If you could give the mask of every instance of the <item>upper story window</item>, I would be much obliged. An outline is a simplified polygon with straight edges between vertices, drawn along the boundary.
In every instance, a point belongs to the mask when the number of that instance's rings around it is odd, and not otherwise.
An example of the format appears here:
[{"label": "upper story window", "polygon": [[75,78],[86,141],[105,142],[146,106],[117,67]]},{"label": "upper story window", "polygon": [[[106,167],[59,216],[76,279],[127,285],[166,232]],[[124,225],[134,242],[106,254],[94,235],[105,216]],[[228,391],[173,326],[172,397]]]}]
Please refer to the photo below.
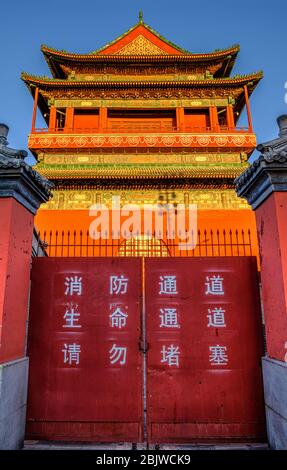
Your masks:
[{"label": "upper story window", "polygon": [[170,131],[176,127],[176,114],[175,110],[136,110],[109,109],[107,117],[108,128],[111,130],[134,131],[148,131],[146,132]]}]

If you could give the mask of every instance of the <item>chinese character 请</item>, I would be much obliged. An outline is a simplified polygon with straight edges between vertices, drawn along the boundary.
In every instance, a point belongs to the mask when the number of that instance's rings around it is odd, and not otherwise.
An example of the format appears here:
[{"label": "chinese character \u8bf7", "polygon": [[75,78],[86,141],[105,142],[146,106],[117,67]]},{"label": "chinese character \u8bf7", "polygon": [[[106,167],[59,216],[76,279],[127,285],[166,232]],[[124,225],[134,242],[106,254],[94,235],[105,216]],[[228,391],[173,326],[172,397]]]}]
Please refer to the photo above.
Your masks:
[{"label": "chinese character \u8bf7", "polygon": [[122,275],[120,276],[110,276],[110,294],[124,294],[127,292],[128,282],[128,278],[126,278]]},{"label": "chinese character \u8bf7", "polygon": [[160,321],[161,319],[160,327],[175,328],[180,328],[180,326],[178,322],[178,318],[177,309],[175,308],[171,308],[167,307],[169,308],[161,308],[160,311]]},{"label": "chinese character \u8bf7", "polygon": [[64,349],[62,349],[63,354],[64,352],[64,356],[63,360],[64,364],[68,363],[70,366],[73,362],[77,365],[79,364],[80,360],[80,356],[81,350],[80,345],[79,345],[75,343],[71,344],[64,344]]},{"label": "chinese character \u8bf7", "polygon": [[164,344],[161,352],[162,356],[161,363],[166,363],[170,366],[174,366],[179,367],[179,356],[180,354],[179,347],[172,344],[171,345],[167,347]]},{"label": "chinese character \u8bf7", "polygon": [[211,277],[207,276],[206,279],[205,286],[206,284],[206,289],[205,293],[206,295],[210,294],[215,295],[224,295],[223,280],[225,279],[219,275],[217,276],[215,275]]},{"label": "chinese character \u8bf7", "polygon": [[65,280],[65,285],[66,289],[65,291],[65,295],[72,295],[77,294],[78,296],[82,295],[82,277],[74,276],[70,277],[66,277]]},{"label": "chinese character \u8bf7", "polygon": [[160,280],[159,283],[160,287],[159,294],[171,294],[173,295],[178,293],[177,290],[177,280],[175,275],[167,275],[163,276],[160,276]]},{"label": "chinese character \u8bf7", "polygon": [[228,363],[227,348],[228,347],[216,345],[218,346],[210,346],[209,348],[210,352],[209,361],[212,365],[225,365]]},{"label": "chinese character \u8bf7", "polygon": [[212,309],[208,309],[208,313],[210,313],[207,315],[208,321],[208,327],[226,327],[225,318],[225,310],[221,307],[215,307]]},{"label": "chinese character \u8bf7", "polygon": [[66,305],[68,306],[67,307],[65,313],[63,317],[66,323],[63,326],[63,328],[81,328],[81,325],[76,324],[79,320],[80,314],[77,310],[79,305],[71,303]]},{"label": "chinese character \u8bf7", "polygon": [[[119,306],[114,309],[114,310],[109,316],[111,324],[111,327],[119,328],[120,329],[126,326],[126,325],[128,314],[120,310],[122,309]],[[111,309],[115,307],[111,306]]]},{"label": "chinese character \u8bf7", "polygon": [[109,352],[110,356],[110,364],[112,364],[112,365],[118,362],[121,365],[127,364],[126,363],[127,347],[120,347],[115,344],[113,344],[113,345]]}]

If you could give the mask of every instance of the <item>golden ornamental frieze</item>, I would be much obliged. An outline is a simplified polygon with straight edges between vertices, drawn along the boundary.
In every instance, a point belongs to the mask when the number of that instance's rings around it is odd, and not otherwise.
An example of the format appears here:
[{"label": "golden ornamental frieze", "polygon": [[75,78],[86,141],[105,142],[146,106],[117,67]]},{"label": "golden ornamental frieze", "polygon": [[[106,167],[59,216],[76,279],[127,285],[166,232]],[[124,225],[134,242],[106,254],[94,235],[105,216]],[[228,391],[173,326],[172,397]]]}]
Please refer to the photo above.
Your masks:
[{"label": "golden ornamental frieze", "polygon": [[134,154],[79,154],[49,154],[45,153],[37,157],[41,163],[38,167],[43,166],[47,167],[57,165],[61,165],[68,166],[73,165],[74,167],[80,165],[110,164],[114,165],[123,164],[197,164],[241,164],[242,158],[240,152],[236,153],[211,153],[201,154],[197,153],[193,154],[178,154],[174,153],[162,154],[142,154],[138,153]]},{"label": "golden ornamental frieze", "polygon": [[121,198],[121,204],[137,204],[141,206],[148,204],[166,203],[166,196],[168,196],[168,202],[175,204],[197,204],[199,210],[234,210],[251,209],[246,201],[238,197],[233,189],[225,190],[220,189],[214,190],[180,190],[176,189],[172,191],[167,189],[166,191],[154,190],[143,191],[131,190],[125,190],[120,192],[114,191],[113,192],[95,189],[89,190],[68,190],[54,190],[52,199],[44,205],[42,205],[40,210],[89,210],[91,205],[101,203],[110,208],[112,204],[112,195],[119,195]]},{"label": "golden ornamental frieze", "polygon": [[117,55],[168,55],[168,53],[157,46],[145,37],[142,35],[138,35],[135,39],[124,46],[118,51],[114,54]]},{"label": "golden ornamental frieze", "polygon": [[237,87],[239,88],[225,86],[215,87],[207,87],[203,86],[199,87],[184,87],[184,86],[169,88],[162,86],[159,88],[150,88],[146,86],[125,88],[121,86],[117,89],[113,88],[109,88],[107,82],[107,86],[104,90],[103,87],[93,88],[73,88],[69,87],[61,89],[41,90],[41,94],[48,99],[81,99],[85,100],[102,99],[111,99],[115,100],[122,99],[130,100],[139,99],[200,99],[221,99],[231,97],[236,100],[243,92],[243,87]]},{"label": "golden ornamental frieze", "polygon": [[70,100],[66,99],[56,99],[53,103],[55,107],[60,108],[74,107],[79,108],[83,107],[86,108],[102,108],[100,107],[109,108],[135,108],[137,109],[141,107],[147,108],[158,109],[167,107],[171,108],[184,107],[203,107],[205,108],[211,106],[223,107],[229,104],[228,98],[221,99],[213,98],[211,99],[183,99],[179,100],[175,99],[167,100],[168,99],[156,100],[140,100],[142,99],[134,100],[108,100],[104,99],[98,100],[80,100],[74,99]]},{"label": "golden ornamental frieze", "polygon": [[226,147],[230,148],[253,149],[256,145],[256,138],[254,134],[247,133],[215,134],[189,134],[185,133],[181,134],[146,134],[116,135],[104,134],[100,135],[92,134],[88,135],[76,134],[38,134],[36,133],[29,136],[28,145],[30,149],[61,148],[84,148],[107,147],[181,147],[222,148]]}]

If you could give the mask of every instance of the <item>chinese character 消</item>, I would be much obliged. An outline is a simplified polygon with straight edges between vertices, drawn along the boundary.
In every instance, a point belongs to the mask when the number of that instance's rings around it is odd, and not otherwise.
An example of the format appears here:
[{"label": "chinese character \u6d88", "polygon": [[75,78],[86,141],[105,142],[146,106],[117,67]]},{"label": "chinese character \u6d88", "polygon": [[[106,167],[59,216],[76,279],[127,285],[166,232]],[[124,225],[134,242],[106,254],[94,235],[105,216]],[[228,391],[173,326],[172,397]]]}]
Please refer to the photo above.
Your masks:
[{"label": "chinese character \u6d88", "polygon": [[128,278],[125,278],[124,275],[119,275],[121,276],[110,276],[110,294],[124,294],[127,292],[128,282]]},{"label": "chinese character \u6d88", "polygon": [[215,307],[212,309],[208,309],[208,313],[210,313],[207,315],[208,319],[208,327],[226,327],[225,318],[225,310],[221,307]]},{"label": "chinese character \u6d88", "polygon": [[161,363],[166,363],[170,366],[174,366],[179,367],[179,356],[180,354],[179,347],[172,344],[171,345],[167,347],[164,344],[161,352],[162,356]]},{"label": "chinese character \u6d88", "polygon": [[65,291],[65,295],[72,295],[77,294],[78,296],[82,295],[82,277],[74,276],[70,277],[66,277],[65,280],[65,285],[66,289]]},{"label": "chinese character \u6d88", "polygon": [[109,352],[110,356],[110,363],[113,364],[119,362],[120,365],[122,365],[126,364],[127,347],[120,347],[115,344],[113,344],[113,345]]},{"label": "chinese character \u6d88", "polygon": [[68,363],[70,366],[73,362],[77,365],[79,364],[80,360],[80,356],[81,350],[80,345],[79,345],[75,343],[71,344],[64,344],[64,349],[62,349],[63,354],[64,352],[64,356],[63,360],[64,364]]},{"label": "chinese character \u6d88", "polygon": [[160,311],[160,321],[161,319],[160,327],[175,328],[180,328],[180,326],[178,322],[178,318],[177,309],[168,307],[169,308],[161,308]]},{"label": "chinese character \u6d88", "polygon": [[220,275],[216,276],[217,275],[213,275],[212,277],[207,276],[206,279],[205,286],[206,284],[206,289],[205,293],[206,295],[210,294],[215,295],[224,295],[223,281],[224,279]]},{"label": "chinese character \u6d88", "polygon": [[165,276],[160,276],[160,280],[159,283],[160,287],[159,294],[173,294],[173,295],[178,293],[177,290],[177,280],[175,275],[163,275]]},{"label": "chinese character \u6d88", "polygon": [[120,329],[126,326],[127,319],[128,315],[127,313],[123,312],[119,306],[114,309],[113,305],[112,307],[110,308],[115,310],[111,312],[109,316],[111,324],[111,327],[119,328]]},{"label": "chinese character \u6d88", "polygon": [[226,351],[227,351],[227,347],[223,346],[215,345],[217,346],[210,346],[209,348],[210,352],[209,361],[212,365],[226,365],[228,362],[228,357]]},{"label": "chinese character \u6d88", "polygon": [[79,305],[71,303],[66,305],[68,306],[67,307],[65,313],[63,317],[66,323],[63,326],[63,328],[81,328],[81,325],[76,324],[79,320],[80,314],[77,310]]}]

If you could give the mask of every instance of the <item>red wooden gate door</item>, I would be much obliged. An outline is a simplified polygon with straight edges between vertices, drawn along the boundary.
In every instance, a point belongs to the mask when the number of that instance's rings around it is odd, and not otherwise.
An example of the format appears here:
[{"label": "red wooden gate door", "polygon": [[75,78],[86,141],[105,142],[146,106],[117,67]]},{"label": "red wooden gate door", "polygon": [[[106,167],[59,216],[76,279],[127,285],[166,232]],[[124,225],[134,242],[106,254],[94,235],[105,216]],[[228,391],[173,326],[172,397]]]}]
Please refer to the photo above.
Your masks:
[{"label": "red wooden gate door", "polygon": [[27,434],[29,438],[74,440],[121,441],[141,441],[143,436],[142,429],[142,357],[138,346],[140,337],[141,315],[140,299],[142,294],[141,273],[141,260],[124,258],[34,258],[33,262],[28,354],[30,358]]},{"label": "red wooden gate door", "polygon": [[147,399],[148,437],[151,442],[186,442],[194,440],[261,439],[265,436],[264,414],[260,361],[263,354],[262,333],[259,304],[256,259],[251,257],[213,258],[166,258],[145,260],[147,331],[148,350],[147,359]]}]

